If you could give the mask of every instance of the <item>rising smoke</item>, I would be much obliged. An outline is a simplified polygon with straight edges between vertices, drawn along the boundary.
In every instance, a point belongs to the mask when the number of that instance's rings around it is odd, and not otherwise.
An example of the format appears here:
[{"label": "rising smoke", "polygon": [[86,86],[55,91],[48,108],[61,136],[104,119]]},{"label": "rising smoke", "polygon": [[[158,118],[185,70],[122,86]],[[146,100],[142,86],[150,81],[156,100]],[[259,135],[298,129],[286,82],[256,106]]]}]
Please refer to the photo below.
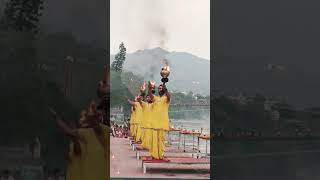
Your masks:
[{"label": "rising smoke", "polygon": [[128,0],[111,0],[110,9],[111,13],[110,24],[110,34],[112,50],[115,54],[117,45],[122,41],[127,45],[129,52],[159,47],[170,51],[187,52],[194,54],[201,57],[209,58],[210,40],[210,12],[210,0]]},{"label": "rising smoke", "polygon": [[122,8],[124,13],[125,11],[127,15],[131,19],[130,22],[126,22],[128,29],[125,30],[126,35],[130,40],[130,37],[136,39],[136,37],[139,37],[139,40],[134,42],[131,46],[138,47],[138,49],[147,49],[151,48],[158,47],[165,49],[167,49],[167,45],[169,38],[169,34],[167,29],[168,25],[166,24],[167,20],[166,9],[165,7],[168,6],[168,2],[164,1],[146,0],[139,0],[138,4],[136,0],[123,0],[126,6]]}]

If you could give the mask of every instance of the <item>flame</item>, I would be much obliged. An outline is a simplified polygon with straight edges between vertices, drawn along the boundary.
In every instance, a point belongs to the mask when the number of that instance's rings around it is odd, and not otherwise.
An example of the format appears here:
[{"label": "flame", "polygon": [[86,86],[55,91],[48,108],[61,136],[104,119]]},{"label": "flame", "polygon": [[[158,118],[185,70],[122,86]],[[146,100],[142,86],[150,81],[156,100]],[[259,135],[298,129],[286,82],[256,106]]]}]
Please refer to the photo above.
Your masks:
[{"label": "flame", "polygon": [[163,62],[165,66],[162,68],[168,71],[170,71],[169,63],[167,59],[163,59]]},{"label": "flame", "polygon": [[168,65],[163,68],[170,72],[170,67]]},{"label": "flame", "polygon": [[155,85],[155,81],[154,80],[150,80],[149,82],[153,87]]},{"label": "flame", "polygon": [[146,82],[144,82],[140,89],[143,91],[146,89]]}]

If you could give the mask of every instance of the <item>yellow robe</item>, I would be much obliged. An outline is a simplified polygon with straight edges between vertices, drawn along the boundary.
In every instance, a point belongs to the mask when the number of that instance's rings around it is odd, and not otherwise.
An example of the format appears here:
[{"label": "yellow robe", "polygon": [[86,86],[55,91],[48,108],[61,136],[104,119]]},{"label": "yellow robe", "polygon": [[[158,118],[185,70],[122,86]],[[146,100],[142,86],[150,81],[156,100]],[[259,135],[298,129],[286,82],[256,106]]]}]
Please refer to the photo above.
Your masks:
[{"label": "yellow robe", "polygon": [[155,158],[156,159],[162,159],[164,158],[165,146],[165,131],[163,130],[157,129],[153,129],[152,132],[152,138],[151,143],[152,141],[151,148],[149,150],[151,157]]},{"label": "yellow robe", "polygon": [[108,179],[110,175],[109,170],[109,162],[110,156],[109,151],[108,153],[110,143],[109,134],[109,129],[107,126],[101,125],[103,130],[104,138],[104,144],[103,146],[97,138],[92,128],[82,128],[78,129],[78,133],[81,139],[85,140],[85,148],[82,152],[83,159],[82,162],[83,166],[82,177],[83,180],[103,180]]},{"label": "yellow robe", "polygon": [[149,151],[152,157],[156,159],[162,159],[164,158],[165,144],[166,131],[170,130],[169,129],[169,118],[168,113],[169,103],[167,99],[167,96],[161,96],[163,97],[158,96],[154,96],[153,102],[152,121],[151,125],[152,127],[152,143],[151,147]]},{"label": "yellow robe", "polygon": [[[84,170],[83,162],[83,158],[82,154],[76,155],[74,153],[74,149],[73,142],[71,142],[69,146],[69,151],[68,153],[69,159],[67,163],[66,176],[66,180],[85,180],[81,178],[83,178],[83,174],[82,174]],[[81,151],[84,151],[85,148],[84,143],[80,142]]]},{"label": "yellow robe", "polygon": [[133,107],[131,107],[130,122],[130,132],[132,137],[136,136],[135,135],[135,128],[136,124],[135,119],[135,110],[134,112]]},{"label": "yellow robe", "polygon": [[163,97],[158,96],[154,96],[153,102],[154,100],[153,106],[153,110],[155,114],[155,121],[156,121],[153,128],[156,129],[168,131],[169,129],[169,116],[168,114],[169,104],[167,96],[161,96]]},{"label": "yellow robe", "polygon": [[142,127],[143,127],[142,142],[142,147],[148,149],[152,148],[151,147],[152,133],[151,126],[151,122],[152,104],[150,103],[142,102],[143,113],[144,117],[143,119],[144,121]]},{"label": "yellow robe", "polygon": [[136,116],[135,115],[136,127],[136,140],[135,138],[136,142],[137,142],[141,140],[142,131],[141,130],[141,123],[143,120],[143,112],[142,107],[139,102],[135,102]]}]

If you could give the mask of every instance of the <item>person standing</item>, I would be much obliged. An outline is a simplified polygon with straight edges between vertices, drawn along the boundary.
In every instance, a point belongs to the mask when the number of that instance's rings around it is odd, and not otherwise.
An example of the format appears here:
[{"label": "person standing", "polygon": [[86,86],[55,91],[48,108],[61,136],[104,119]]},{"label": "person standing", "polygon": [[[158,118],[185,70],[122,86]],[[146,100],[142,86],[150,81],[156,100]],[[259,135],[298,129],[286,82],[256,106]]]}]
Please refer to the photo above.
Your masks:
[{"label": "person standing", "polygon": [[135,133],[136,126],[135,128],[136,125],[135,118],[135,109],[134,105],[131,106],[130,121],[130,133],[133,138],[135,138],[136,134]]},{"label": "person standing", "polygon": [[141,104],[137,101],[141,101],[141,96],[136,96],[135,99],[135,101],[131,101],[128,97],[127,99],[128,103],[134,106],[135,116],[134,115],[135,121],[135,130],[134,128],[135,140],[137,142],[141,142],[141,137],[142,133],[141,128],[141,123],[143,120],[143,112]]},{"label": "person standing", "polygon": [[151,99],[149,95],[146,96],[146,101],[141,101],[141,104],[143,111],[144,118],[143,119],[144,121],[142,126],[143,130],[143,136],[142,147],[146,149],[150,150],[151,146],[152,129],[151,123],[152,119],[152,103]]},{"label": "person standing", "polygon": [[148,93],[153,103],[153,113],[152,142],[151,150],[150,150],[152,158],[157,159],[163,159],[164,157],[165,145],[165,140],[166,132],[169,131],[169,118],[168,111],[171,97],[165,85],[163,84],[162,84],[158,86],[158,96],[153,95],[152,93],[152,89],[149,85],[149,93]]}]

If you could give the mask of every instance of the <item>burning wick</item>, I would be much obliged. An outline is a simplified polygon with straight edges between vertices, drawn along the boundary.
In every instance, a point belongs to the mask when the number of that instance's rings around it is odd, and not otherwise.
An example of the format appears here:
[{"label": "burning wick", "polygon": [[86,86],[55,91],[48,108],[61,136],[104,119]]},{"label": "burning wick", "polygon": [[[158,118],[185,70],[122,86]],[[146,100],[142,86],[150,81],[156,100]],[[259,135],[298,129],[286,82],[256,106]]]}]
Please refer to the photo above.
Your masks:
[{"label": "burning wick", "polygon": [[116,156],[112,155],[112,159],[116,158],[114,157]]},{"label": "burning wick", "polygon": [[120,174],[120,171],[118,169],[117,174]]},{"label": "burning wick", "polygon": [[162,68],[165,70],[170,71],[170,67],[167,65],[164,67]]},{"label": "burning wick", "polygon": [[155,86],[155,81],[154,80],[150,80],[149,83],[149,87],[154,88]]}]

